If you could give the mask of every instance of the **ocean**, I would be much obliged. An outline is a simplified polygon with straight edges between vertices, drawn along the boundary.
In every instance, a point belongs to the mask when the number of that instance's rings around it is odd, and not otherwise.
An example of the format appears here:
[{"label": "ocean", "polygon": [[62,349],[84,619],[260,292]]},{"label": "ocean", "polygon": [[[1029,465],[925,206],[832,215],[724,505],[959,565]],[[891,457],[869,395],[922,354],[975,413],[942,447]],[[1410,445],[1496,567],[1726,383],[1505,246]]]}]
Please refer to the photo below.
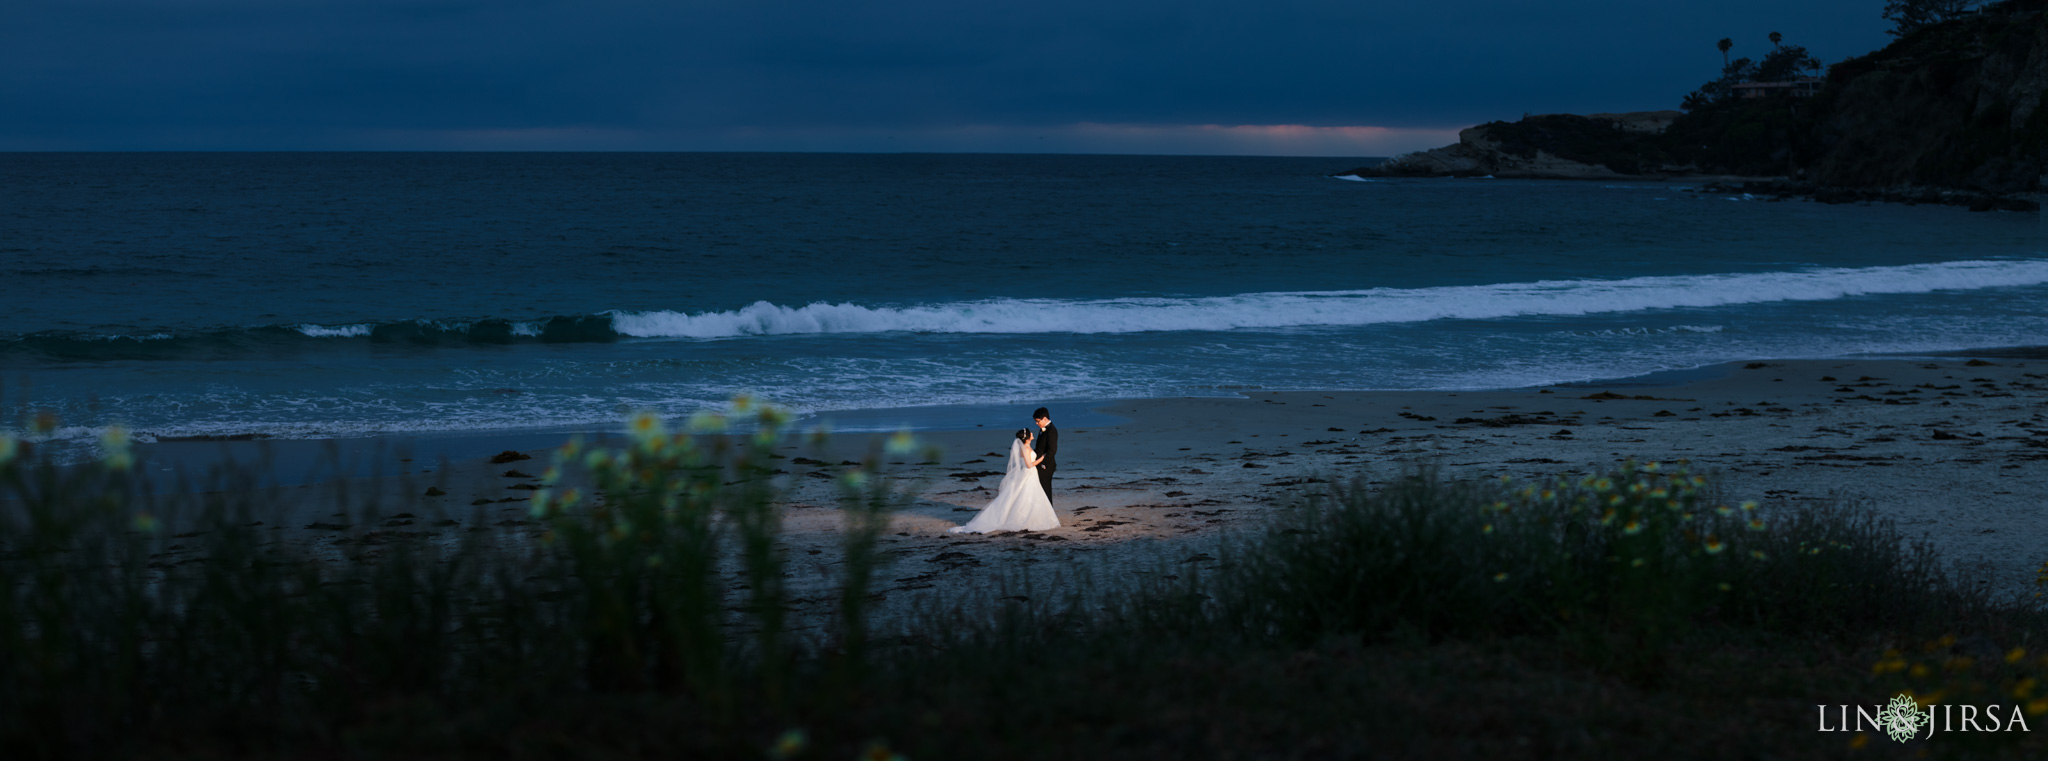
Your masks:
[{"label": "ocean", "polygon": [[1080,413],[1084,402],[1119,398],[1233,395],[1255,390],[1504,388],[1625,377],[1736,360],[1902,354],[2041,345],[2048,334],[2048,254],[2037,214],[1970,213],[1955,207],[1769,202],[1673,182],[1559,182],[1474,179],[1346,180],[1327,176],[1369,160],[1338,158],[795,154],[146,153],[0,155],[0,429],[22,434],[33,411],[54,410],[62,426],[44,438],[83,445],[117,422],[141,440],[244,436],[284,439],[613,430],[635,409],[682,417],[747,392],[848,431],[903,424],[1016,426],[1039,403]]}]

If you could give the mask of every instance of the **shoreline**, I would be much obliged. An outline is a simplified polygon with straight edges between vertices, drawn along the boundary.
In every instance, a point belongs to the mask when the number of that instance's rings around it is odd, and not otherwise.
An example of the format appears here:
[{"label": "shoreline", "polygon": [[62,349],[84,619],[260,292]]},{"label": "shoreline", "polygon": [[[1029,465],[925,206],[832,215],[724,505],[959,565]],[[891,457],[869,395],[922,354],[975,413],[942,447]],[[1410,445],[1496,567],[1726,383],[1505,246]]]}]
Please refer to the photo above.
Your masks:
[{"label": "shoreline", "polygon": [[[919,454],[884,458],[917,492],[882,537],[893,566],[877,577],[876,593],[889,619],[907,623],[934,604],[991,593],[1022,578],[1126,580],[1221,562],[1220,543],[1253,530],[1338,481],[1382,482],[1418,466],[1455,478],[1546,479],[1613,468],[1626,460],[1690,463],[1694,471],[1714,478],[1724,502],[1755,500],[1766,517],[1829,500],[1853,501],[1885,517],[1999,594],[2029,593],[2048,522],[2039,500],[2048,485],[2048,362],[2034,352],[2025,358],[1901,357],[1751,361],[1640,376],[1634,382],[1588,382],[1487,391],[1259,391],[1232,398],[1195,397],[1109,401],[1094,409],[1108,424],[1081,422],[1053,407],[1063,444],[1052,497],[1063,526],[1042,533],[950,535],[993,496],[1007,427],[919,432],[919,444],[940,446],[945,454],[929,463]],[[363,519],[361,505],[376,504],[381,514],[415,513],[399,530],[451,538],[480,525],[505,526],[514,538],[530,531],[525,500],[550,464],[549,446],[519,446],[505,445],[534,459],[498,465],[483,456],[429,464],[418,459],[386,477],[329,479],[273,487],[264,519],[281,540],[340,557],[353,535],[396,528]],[[783,543],[800,568],[793,587],[799,616],[828,609],[842,521],[835,479],[881,436],[839,432],[814,445],[797,434],[778,447],[786,510]],[[145,468],[161,461],[138,446]],[[422,497],[429,485],[447,494]],[[577,486],[573,471],[559,486]]]},{"label": "shoreline", "polygon": [[[592,444],[627,436],[624,422],[605,428],[572,426],[555,428],[386,433],[301,439],[277,438],[262,434],[167,438],[135,444],[137,455],[163,469],[180,467],[199,473],[216,464],[273,462],[271,476],[334,464],[336,453],[354,478],[417,472],[423,467],[403,463],[467,462],[508,450],[520,451],[553,448],[577,436]],[[2018,346],[1927,353],[1816,358],[1737,360],[1653,371],[1636,375],[1566,381],[1511,388],[1382,389],[1242,389],[1231,395],[1073,399],[1041,403],[1060,410],[1060,422],[1096,427],[1124,424],[1130,419],[1103,411],[1188,399],[1247,400],[1262,394],[1417,394],[1504,393],[1541,389],[1609,387],[1649,388],[1677,386],[1722,378],[1753,362],[1891,361],[1992,358],[2048,360],[2048,346]],[[885,436],[905,429],[919,435],[1003,429],[1003,424],[984,422],[1026,416],[1034,403],[1011,404],[953,404],[821,411],[804,415],[786,427],[792,434],[821,430],[833,435]],[[292,487],[309,483],[311,479],[274,482]],[[678,418],[667,421],[675,428],[683,421]]]}]

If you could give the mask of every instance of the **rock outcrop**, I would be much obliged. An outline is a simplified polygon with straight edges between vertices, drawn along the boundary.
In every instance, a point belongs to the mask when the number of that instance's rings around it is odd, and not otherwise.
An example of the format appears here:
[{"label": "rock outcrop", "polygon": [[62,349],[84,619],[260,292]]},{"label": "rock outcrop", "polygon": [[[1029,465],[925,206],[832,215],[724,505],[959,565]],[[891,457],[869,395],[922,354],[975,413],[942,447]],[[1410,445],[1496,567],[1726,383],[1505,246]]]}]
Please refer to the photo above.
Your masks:
[{"label": "rock outcrop", "polygon": [[[1442,176],[1516,178],[1605,179],[1633,176],[1643,172],[1645,152],[1658,155],[1652,139],[1682,115],[1677,110],[1620,114],[1569,115],[1565,114],[1529,116],[1518,122],[1494,122],[1461,130],[1459,143],[1446,147],[1400,155],[1380,164],[1340,173],[1359,176],[1432,177]],[[1660,164],[1650,171],[1668,169]]]},{"label": "rock outcrop", "polygon": [[2031,212],[2040,210],[2039,202],[2030,198],[1972,190],[1908,185],[1886,188],[1866,188],[1818,185],[1811,183],[1780,179],[1747,181],[1736,183],[1709,182],[1696,188],[1697,192],[1713,194],[1741,194],[1771,201],[1802,199],[1828,204],[1897,203],[1907,205],[1945,205],[1966,207],[1972,211],[2004,211]]}]

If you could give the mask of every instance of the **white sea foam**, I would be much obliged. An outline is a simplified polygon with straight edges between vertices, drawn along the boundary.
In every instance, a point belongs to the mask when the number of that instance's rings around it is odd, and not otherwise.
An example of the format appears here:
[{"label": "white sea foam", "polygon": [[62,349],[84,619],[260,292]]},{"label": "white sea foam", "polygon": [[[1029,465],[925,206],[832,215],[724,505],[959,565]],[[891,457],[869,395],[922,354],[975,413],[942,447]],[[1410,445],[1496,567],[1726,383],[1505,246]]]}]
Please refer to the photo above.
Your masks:
[{"label": "white sea foam", "polygon": [[1560,335],[1583,336],[1641,336],[1668,335],[1685,333],[1704,334],[1721,333],[1723,326],[1716,325],[1674,325],[1659,328],[1641,327],[1633,327],[1609,329],[1562,331]]},{"label": "white sea foam", "polygon": [[687,314],[670,311],[612,313],[614,330],[625,336],[714,339],[746,336],[902,332],[941,333],[1127,333],[1157,331],[1214,331],[1417,322],[1444,319],[1485,319],[1618,313],[1663,308],[1702,308],[1789,301],[1820,301],[1860,296],[2038,285],[2048,283],[2048,260],[1961,261],[1886,267],[1516,283],[1412,289],[1255,293],[1221,297],[1082,300],[996,300],[902,307],[872,307],[849,303],[816,303],[796,308],[761,301],[736,310]]},{"label": "white sea foam", "polygon": [[1355,175],[1338,175],[1333,178],[1341,180],[1359,182],[1374,182],[1375,180]]},{"label": "white sea foam", "polygon": [[159,333],[144,335],[94,335],[80,336],[82,340],[101,342],[130,341],[139,342],[170,339],[174,337],[171,333]]},{"label": "white sea foam", "polygon": [[366,324],[335,326],[331,327],[311,324],[297,325],[297,330],[308,337],[361,337],[370,335],[373,326]]},{"label": "white sea foam", "polygon": [[511,325],[511,333],[518,336],[535,337],[542,335],[544,325],[540,322],[516,322]]}]

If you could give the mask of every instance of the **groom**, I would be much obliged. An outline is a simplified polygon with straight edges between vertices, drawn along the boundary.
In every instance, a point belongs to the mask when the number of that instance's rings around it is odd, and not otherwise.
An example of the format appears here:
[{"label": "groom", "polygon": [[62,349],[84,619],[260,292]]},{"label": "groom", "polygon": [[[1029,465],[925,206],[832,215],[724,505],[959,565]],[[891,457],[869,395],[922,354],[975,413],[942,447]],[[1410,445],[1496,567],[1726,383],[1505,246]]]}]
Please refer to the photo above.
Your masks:
[{"label": "groom", "polygon": [[1037,469],[1040,482],[1049,504],[1051,501],[1051,482],[1057,467],[1056,457],[1058,442],[1058,430],[1052,423],[1048,409],[1041,406],[1034,411],[1033,418],[1041,433],[1037,438],[1033,446],[1034,454],[1043,459]]}]

